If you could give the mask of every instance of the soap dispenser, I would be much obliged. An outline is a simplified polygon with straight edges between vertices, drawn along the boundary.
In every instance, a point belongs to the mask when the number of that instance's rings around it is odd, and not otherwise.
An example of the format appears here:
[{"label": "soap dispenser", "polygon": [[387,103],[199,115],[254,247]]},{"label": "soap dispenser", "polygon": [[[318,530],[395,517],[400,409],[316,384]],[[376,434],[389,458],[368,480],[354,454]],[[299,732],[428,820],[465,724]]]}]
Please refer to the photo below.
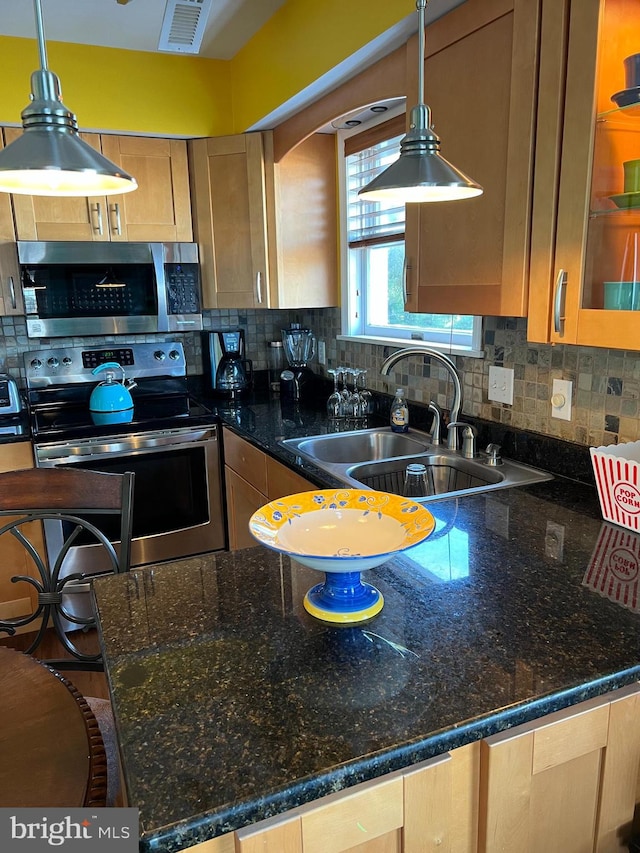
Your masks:
[{"label": "soap dispenser", "polygon": [[409,415],[407,406],[404,395],[404,389],[398,388],[391,406],[390,415],[390,425],[393,432],[407,432],[409,423]]}]

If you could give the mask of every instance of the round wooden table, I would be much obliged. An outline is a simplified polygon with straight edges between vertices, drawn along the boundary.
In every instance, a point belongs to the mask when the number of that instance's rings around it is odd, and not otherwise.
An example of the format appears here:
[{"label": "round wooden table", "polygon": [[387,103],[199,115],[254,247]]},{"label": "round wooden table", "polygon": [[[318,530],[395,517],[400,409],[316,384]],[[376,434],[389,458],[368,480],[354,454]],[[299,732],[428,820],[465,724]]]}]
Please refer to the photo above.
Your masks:
[{"label": "round wooden table", "polygon": [[0,647],[0,807],[61,807],[104,806],[106,799],[106,756],[98,724],[85,699],[70,682],[32,657],[8,648]]}]

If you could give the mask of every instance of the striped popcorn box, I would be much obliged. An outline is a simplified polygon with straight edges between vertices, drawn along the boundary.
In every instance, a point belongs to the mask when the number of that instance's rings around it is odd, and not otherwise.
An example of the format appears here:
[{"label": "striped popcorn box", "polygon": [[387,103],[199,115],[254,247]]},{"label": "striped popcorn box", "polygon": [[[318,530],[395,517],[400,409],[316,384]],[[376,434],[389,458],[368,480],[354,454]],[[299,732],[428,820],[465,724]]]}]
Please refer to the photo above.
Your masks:
[{"label": "striped popcorn box", "polygon": [[604,519],[634,531],[640,531],[640,441],[616,445],[589,448],[591,456],[602,514]]},{"label": "striped popcorn box", "polygon": [[634,612],[640,612],[639,582],[640,578],[640,535],[629,532],[604,521],[586,573],[583,579],[583,585]]}]

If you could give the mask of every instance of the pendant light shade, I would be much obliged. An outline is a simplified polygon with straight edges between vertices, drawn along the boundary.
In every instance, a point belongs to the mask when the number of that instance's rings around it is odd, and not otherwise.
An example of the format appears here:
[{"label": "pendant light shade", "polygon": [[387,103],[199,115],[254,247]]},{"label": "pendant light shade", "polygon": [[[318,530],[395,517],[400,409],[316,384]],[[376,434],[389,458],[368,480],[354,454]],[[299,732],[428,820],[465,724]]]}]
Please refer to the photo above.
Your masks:
[{"label": "pendant light shade", "polygon": [[41,67],[31,75],[31,103],[22,111],[23,134],[0,152],[0,191],[22,194],[50,196],[87,196],[121,194],[137,189],[137,183],[133,177],[88,145],[79,135],[75,115],[63,104],[58,77],[47,68],[46,52],[40,0],[34,0],[34,6]]},{"label": "pendant light shade", "polygon": [[417,0],[416,4],[419,16],[419,104],[411,110],[410,130],[401,141],[399,158],[357,193],[363,200],[403,203],[437,202],[469,198],[482,194],[482,187],[451,164],[440,153],[440,140],[431,127],[431,110],[424,102],[424,37],[426,0]]}]

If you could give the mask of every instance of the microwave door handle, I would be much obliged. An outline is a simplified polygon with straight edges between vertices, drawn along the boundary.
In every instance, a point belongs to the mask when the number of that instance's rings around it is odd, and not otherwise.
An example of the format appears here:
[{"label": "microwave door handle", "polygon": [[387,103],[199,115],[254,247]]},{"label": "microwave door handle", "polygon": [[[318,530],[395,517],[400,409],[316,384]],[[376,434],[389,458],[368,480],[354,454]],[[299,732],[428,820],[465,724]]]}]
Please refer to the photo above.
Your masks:
[{"label": "microwave door handle", "polygon": [[152,256],[157,287],[156,286],[157,306],[157,317],[158,327],[157,331],[162,332],[169,331],[167,296],[167,287],[164,262],[164,244],[160,243],[149,243]]}]

